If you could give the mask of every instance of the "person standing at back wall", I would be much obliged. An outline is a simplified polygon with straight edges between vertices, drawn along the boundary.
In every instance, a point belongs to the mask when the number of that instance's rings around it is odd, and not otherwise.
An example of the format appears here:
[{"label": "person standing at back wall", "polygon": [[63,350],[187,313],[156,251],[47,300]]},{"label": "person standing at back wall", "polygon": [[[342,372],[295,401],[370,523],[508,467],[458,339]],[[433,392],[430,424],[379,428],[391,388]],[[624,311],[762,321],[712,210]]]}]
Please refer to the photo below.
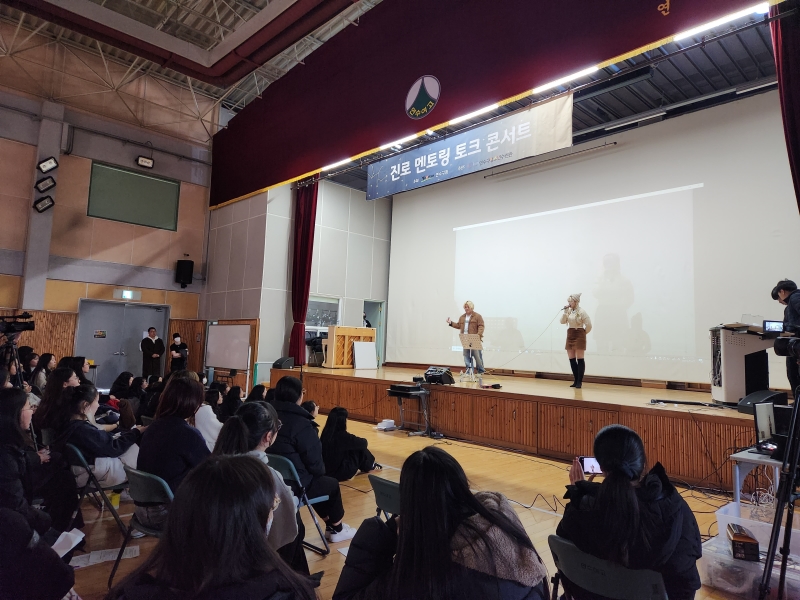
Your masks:
[{"label": "person standing at back wall", "polygon": [[155,327],[148,328],[148,336],[144,338],[140,343],[140,348],[142,352],[143,361],[142,374],[143,377],[156,376],[161,376],[161,357],[165,352],[166,349],[163,340],[157,337],[157,332]]},{"label": "person standing at back wall", "polygon": [[[474,311],[474,302],[467,300],[463,306],[465,313],[460,316],[457,322],[452,321],[448,316],[447,320],[447,324],[451,327],[458,329],[460,333],[469,334],[476,334],[480,335],[482,340],[485,328],[483,319],[481,315]],[[482,355],[482,350],[476,350],[464,349],[463,354],[466,367],[473,368],[472,359],[474,357],[475,366],[478,375],[485,372]]]},{"label": "person standing at back wall", "polygon": [[170,346],[170,357],[171,355],[170,371],[173,372],[180,370],[188,370],[188,347],[186,343],[182,341],[180,334],[176,332],[172,335],[173,342]]}]

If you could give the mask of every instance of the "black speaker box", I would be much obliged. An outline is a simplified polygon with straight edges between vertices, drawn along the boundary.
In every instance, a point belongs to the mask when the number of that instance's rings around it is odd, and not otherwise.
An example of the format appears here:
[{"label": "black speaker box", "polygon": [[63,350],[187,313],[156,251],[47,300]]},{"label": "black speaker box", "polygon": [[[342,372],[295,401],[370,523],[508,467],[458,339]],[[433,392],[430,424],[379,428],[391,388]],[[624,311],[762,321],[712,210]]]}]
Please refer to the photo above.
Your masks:
[{"label": "black speaker box", "polygon": [[175,282],[181,284],[181,287],[184,288],[193,282],[193,274],[194,262],[191,260],[178,260],[176,265],[175,276]]},{"label": "black speaker box", "polygon": [[780,405],[784,406],[788,405],[788,396],[786,392],[780,392],[769,390],[761,390],[749,394],[740,401],[737,408],[740,413],[754,415],[754,405],[761,403],[771,403],[775,405]]},{"label": "black speaker box", "polygon": [[282,357],[278,359],[273,363],[273,368],[282,369],[292,369],[294,366],[294,361],[293,357]]}]

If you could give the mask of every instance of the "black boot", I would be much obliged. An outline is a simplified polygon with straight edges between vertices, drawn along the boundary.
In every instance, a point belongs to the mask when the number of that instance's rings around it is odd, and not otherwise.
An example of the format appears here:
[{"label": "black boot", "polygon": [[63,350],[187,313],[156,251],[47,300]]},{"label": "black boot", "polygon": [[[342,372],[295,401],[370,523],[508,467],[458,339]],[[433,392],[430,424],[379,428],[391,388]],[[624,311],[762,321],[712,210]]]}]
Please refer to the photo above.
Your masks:
[{"label": "black boot", "polygon": [[576,387],[578,382],[578,361],[574,358],[570,358],[569,360],[574,379],[573,384],[569,387]]},{"label": "black boot", "polygon": [[574,386],[576,388],[582,388],[582,382],[585,371],[585,363],[584,359],[577,359],[576,374],[576,382]]}]

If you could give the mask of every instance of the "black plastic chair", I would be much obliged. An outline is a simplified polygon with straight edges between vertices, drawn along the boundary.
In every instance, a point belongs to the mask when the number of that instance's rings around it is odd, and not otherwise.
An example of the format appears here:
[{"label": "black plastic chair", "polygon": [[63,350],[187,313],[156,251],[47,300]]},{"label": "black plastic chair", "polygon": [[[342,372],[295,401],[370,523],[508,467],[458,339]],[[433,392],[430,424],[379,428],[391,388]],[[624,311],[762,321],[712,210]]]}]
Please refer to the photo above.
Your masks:
[{"label": "black plastic chair", "polygon": [[300,502],[307,507],[316,527],[322,541],[324,547],[320,548],[303,540],[303,546],[316,553],[326,557],[330,552],[330,548],[315,513],[311,507],[314,504],[328,500],[329,496],[325,495],[309,499],[306,492],[305,488],[300,481],[299,476],[293,463],[288,458],[273,454],[268,454],[269,465],[281,474],[285,482],[294,488],[301,490],[300,498]]},{"label": "black plastic chair", "polygon": [[[111,513],[123,535],[126,533],[126,528],[117,511],[113,506],[104,490],[119,490],[124,489],[125,484],[120,484],[113,486],[102,486],[97,479],[88,463],[80,450],[72,444],[65,444],[65,455],[68,462],[71,466],[76,466],[84,469],[87,475],[87,480],[85,484],[79,488],[79,507],[84,497],[90,494],[93,498],[98,509],[102,510],[103,503]],[[67,531],[71,530],[77,515],[77,510],[67,529]],[[101,499],[99,502],[94,496],[100,494]]]},{"label": "black plastic chair", "polygon": [[[125,471],[128,477],[129,493],[134,501],[138,503],[167,504],[171,503],[173,499],[173,494],[168,484],[161,478],[151,474],[124,466]],[[134,513],[131,519],[125,537],[111,572],[108,582],[108,588],[110,589],[121,559],[134,530],[160,539],[162,531],[142,524]]]},{"label": "black plastic chair", "polygon": [[369,473],[368,478],[372,486],[376,501],[379,516],[382,511],[385,517],[388,521],[391,515],[400,515],[400,488],[398,483],[385,479]]}]

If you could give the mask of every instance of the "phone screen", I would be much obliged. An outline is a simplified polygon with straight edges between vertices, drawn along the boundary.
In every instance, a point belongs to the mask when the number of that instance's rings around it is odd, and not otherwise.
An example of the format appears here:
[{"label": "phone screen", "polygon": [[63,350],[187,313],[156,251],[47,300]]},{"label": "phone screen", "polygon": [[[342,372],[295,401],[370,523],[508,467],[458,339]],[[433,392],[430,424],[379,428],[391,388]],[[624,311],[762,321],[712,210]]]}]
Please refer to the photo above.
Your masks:
[{"label": "phone screen", "polygon": [[585,474],[602,474],[601,468],[597,460],[593,457],[579,456],[579,461],[583,469]]}]

